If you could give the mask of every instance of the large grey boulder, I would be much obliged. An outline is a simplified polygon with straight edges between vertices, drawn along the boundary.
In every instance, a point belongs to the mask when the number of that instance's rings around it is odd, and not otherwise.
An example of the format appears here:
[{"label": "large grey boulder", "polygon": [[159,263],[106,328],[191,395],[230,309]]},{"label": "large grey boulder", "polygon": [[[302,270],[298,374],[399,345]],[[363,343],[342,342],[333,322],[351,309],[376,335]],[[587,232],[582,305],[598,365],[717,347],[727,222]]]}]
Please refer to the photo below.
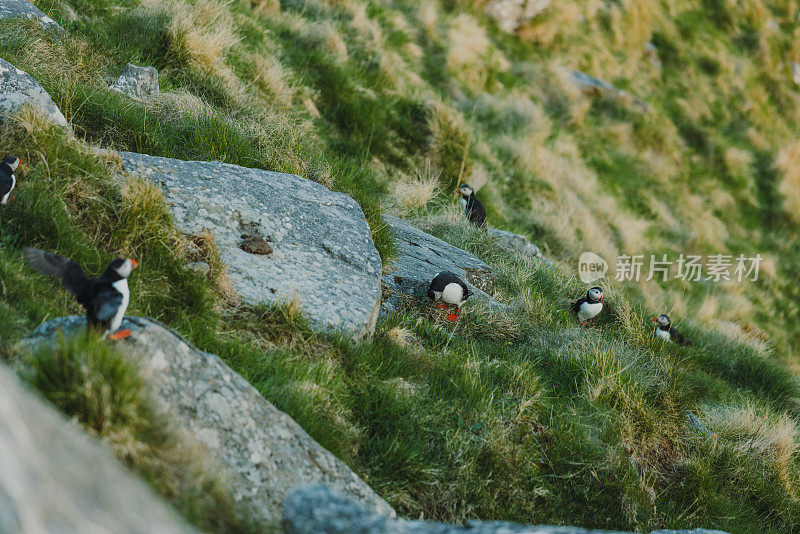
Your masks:
[{"label": "large grey boulder", "polygon": [[[424,521],[395,520],[384,517],[369,511],[359,504],[352,501],[324,486],[298,486],[289,495],[283,505],[283,526],[285,534],[483,534],[625,534],[620,532],[583,529],[583,528],[559,526],[529,526],[503,522],[468,521],[466,525],[460,526]],[[697,529],[676,531],[660,530],[657,534],[726,534],[722,531]]]},{"label": "large grey boulder", "polygon": [[71,128],[64,116],[55,104],[50,96],[31,76],[4,60],[0,58],[0,113],[4,112],[8,114],[16,111],[24,104],[29,103],[52,122],[72,132]]},{"label": "large grey boulder", "polygon": [[373,243],[369,226],[359,205],[347,195],[329,190],[320,184],[292,175],[247,168],[219,162],[186,161],[120,152],[125,171],[141,174],[162,186],[179,231],[195,235],[210,230],[234,288],[246,302],[253,304],[298,299],[313,328],[321,329],[343,329],[358,337],[373,333],[379,308],[381,261]]},{"label": "large grey boulder", "polygon": [[90,533],[146,534],[153,533],[189,533],[195,531],[188,526],[142,482],[129,473],[103,445],[82,432],[47,403],[21,385],[12,371],[0,362],[0,533],[19,533],[34,534],[57,533],[69,534]]},{"label": "large grey boulder", "polygon": [[541,13],[551,5],[552,0],[490,0],[484,8],[485,14],[494,20],[500,29],[509,33],[513,32],[522,25],[530,21]]},{"label": "large grey boulder", "polygon": [[384,300],[382,304],[382,314],[390,314],[403,296],[427,298],[427,291],[433,277],[441,271],[450,271],[461,277],[475,294],[470,298],[483,301],[492,306],[501,306],[485,291],[491,291],[494,275],[490,267],[477,257],[421,230],[402,220],[392,216],[386,216],[385,220],[393,230],[399,250],[398,257],[393,261],[391,271],[383,276],[384,290]]},{"label": "large grey boulder", "polygon": [[23,17],[33,20],[37,20],[42,27],[54,31],[60,35],[65,35],[65,29],[27,0],[0,0],[0,19]]},{"label": "large grey boulder", "polygon": [[[256,518],[268,523],[277,524],[281,516],[281,504],[291,488],[299,484],[323,483],[364,504],[368,509],[384,515],[394,515],[393,509],[347,466],[318,444],[290,417],[277,409],[243,378],[232,370],[217,356],[197,350],[178,334],[149,319],[127,317],[121,327],[132,329],[132,335],[117,345],[139,361],[155,400],[179,428],[205,445],[226,476],[237,500]],[[50,321],[38,328],[26,343],[35,346],[45,343],[55,343],[58,330],[68,335],[85,330],[85,317],[71,316]]]},{"label": "large grey boulder", "polygon": [[110,87],[111,90],[117,91],[132,97],[141,99],[158,96],[159,92],[158,77],[158,72],[156,68],[152,67],[141,67],[128,63],[119,77]]}]

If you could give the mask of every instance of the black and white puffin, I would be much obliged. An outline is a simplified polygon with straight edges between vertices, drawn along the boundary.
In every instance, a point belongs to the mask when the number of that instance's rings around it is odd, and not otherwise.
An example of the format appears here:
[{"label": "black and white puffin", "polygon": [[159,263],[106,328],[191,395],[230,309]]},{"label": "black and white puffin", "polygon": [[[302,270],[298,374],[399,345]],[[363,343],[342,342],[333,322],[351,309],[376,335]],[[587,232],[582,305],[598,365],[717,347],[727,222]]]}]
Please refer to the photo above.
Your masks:
[{"label": "black and white puffin", "polygon": [[0,205],[6,205],[10,200],[12,191],[13,191],[16,185],[16,178],[14,173],[20,163],[19,157],[14,156],[6,156],[0,163]]},{"label": "black and white puffin", "polygon": [[694,344],[687,338],[678,332],[671,324],[670,318],[665,313],[651,320],[656,323],[655,334],[659,338],[679,344],[677,345],[690,346]]},{"label": "black and white puffin", "polygon": [[592,327],[594,327],[594,319],[602,310],[604,302],[604,293],[602,288],[596,286],[591,288],[587,291],[587,295],[583,297],[571,304],[571,310],[576,314],[579,324],[583,326],[585,322],[591,319],[592,323]]},{"label": "black and white puffin", "polygon": [[486,223],[486,212],[484,206],[475,196],[473,188],[467,184],[462,184],[455,193],[462,195],[461,202],[462,210],[467,218],[474,224],[479,227],[484,227]]},{"label": "black and white puffin", "polygon": [[428,290],[428,295],[431,300],[439,300],[445,303],[435,305],[440,308],[446,308],[454,304],[457,308],[455,312],[448,315],[448,320],[455,321],[459,314],[462,306],[472,293],[469,289],[465,282],[452,272],[444,271],[436,275],[432,281]]},{"label": "black and white puffin", "polygon": [[138,263],[135,259],[114,259],[99,278],[87,278],[80,265],[66,258],[37,249],[26,247],[23,252],[29,265],[43,274],[59,277],[66,288],[75,295],[77,300],[87,310],[87,321],[90,327],[100,329],[111,339],[123,339],[131,334],[130,330],[119,330],[129,302],[130,295],[127,279]]}]

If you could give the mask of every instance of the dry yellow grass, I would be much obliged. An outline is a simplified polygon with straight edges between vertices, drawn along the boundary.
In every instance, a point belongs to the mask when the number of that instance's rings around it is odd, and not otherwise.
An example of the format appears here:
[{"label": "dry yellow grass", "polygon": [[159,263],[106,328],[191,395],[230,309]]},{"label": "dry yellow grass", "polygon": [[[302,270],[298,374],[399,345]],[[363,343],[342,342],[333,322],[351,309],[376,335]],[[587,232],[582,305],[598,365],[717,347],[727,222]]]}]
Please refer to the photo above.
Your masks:
[{"label": "dry yellow grass", "polygon": [[783,148],[779,153],[774,164],[783,175],[779,189],[780,193],[785,196],[784,208],[787,215],[797,221],[800,221],[800,140],[791,143]]},{"label": "dry yellow grass", "polygon": [[145,0],[144,5],[157,10],[166,10],[173,16],[170,29],[174,47],[187,56],[199,67],[212,70],[217,68],[228,52],[238,43],[239,39],[236,33],[234,20],[229,10],[225,4],[216,0],[199,0],[192,4],[181,0],[173,0],[167,3],[156,0]]},{"label": "dry yellow grass", "polygon": [[440,173],[432,169],[430,162],[423,168],[415,172],[413,176],[404,175],[390,184],[393,201],[395,205],[401,214],[406,214],[416,209],[427,205],[430,201],[436,197],[440,190]]}]

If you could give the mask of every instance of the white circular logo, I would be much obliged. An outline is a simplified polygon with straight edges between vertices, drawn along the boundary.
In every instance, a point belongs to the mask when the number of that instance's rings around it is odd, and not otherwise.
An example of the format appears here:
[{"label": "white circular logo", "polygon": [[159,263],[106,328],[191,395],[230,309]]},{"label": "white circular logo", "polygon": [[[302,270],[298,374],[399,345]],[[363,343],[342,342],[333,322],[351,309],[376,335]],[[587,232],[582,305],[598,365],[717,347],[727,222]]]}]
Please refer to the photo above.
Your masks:
[{"label": "white circular logo", "polygon": [[596,254],[588,251],[581,254],[578,264],[578,274],[581,281],[588,284],[603,278],[608,271],[608,264],[603,258]]}]

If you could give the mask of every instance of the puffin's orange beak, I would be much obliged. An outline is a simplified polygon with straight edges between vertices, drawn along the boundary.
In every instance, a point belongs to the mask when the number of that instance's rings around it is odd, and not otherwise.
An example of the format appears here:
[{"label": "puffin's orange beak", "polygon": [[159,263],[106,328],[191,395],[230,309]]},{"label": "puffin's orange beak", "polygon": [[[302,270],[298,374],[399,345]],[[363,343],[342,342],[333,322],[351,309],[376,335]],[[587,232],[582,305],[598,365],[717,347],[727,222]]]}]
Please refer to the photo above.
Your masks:
[{"label": "puffin's orange beak", "polygon": [[601,303],[604,304],[604,297],[605,296],[601,297]]},{"label": "puffin's orange beak", "polygon": [[657,318],[653,318],[652,321],[652,322],[656,322],[657,320]]},{"label": "puffin's orange beak", "polygon": [[131,261],[132,268],[136,268],[137,267],[139,263],[134,259],[129,259],[130,263]]},{"label": "puffin's orange beak", "polygon": [[458,190],[457,189],[454,193],[454,195],[456,195],[460,194],[460,191]]}]

